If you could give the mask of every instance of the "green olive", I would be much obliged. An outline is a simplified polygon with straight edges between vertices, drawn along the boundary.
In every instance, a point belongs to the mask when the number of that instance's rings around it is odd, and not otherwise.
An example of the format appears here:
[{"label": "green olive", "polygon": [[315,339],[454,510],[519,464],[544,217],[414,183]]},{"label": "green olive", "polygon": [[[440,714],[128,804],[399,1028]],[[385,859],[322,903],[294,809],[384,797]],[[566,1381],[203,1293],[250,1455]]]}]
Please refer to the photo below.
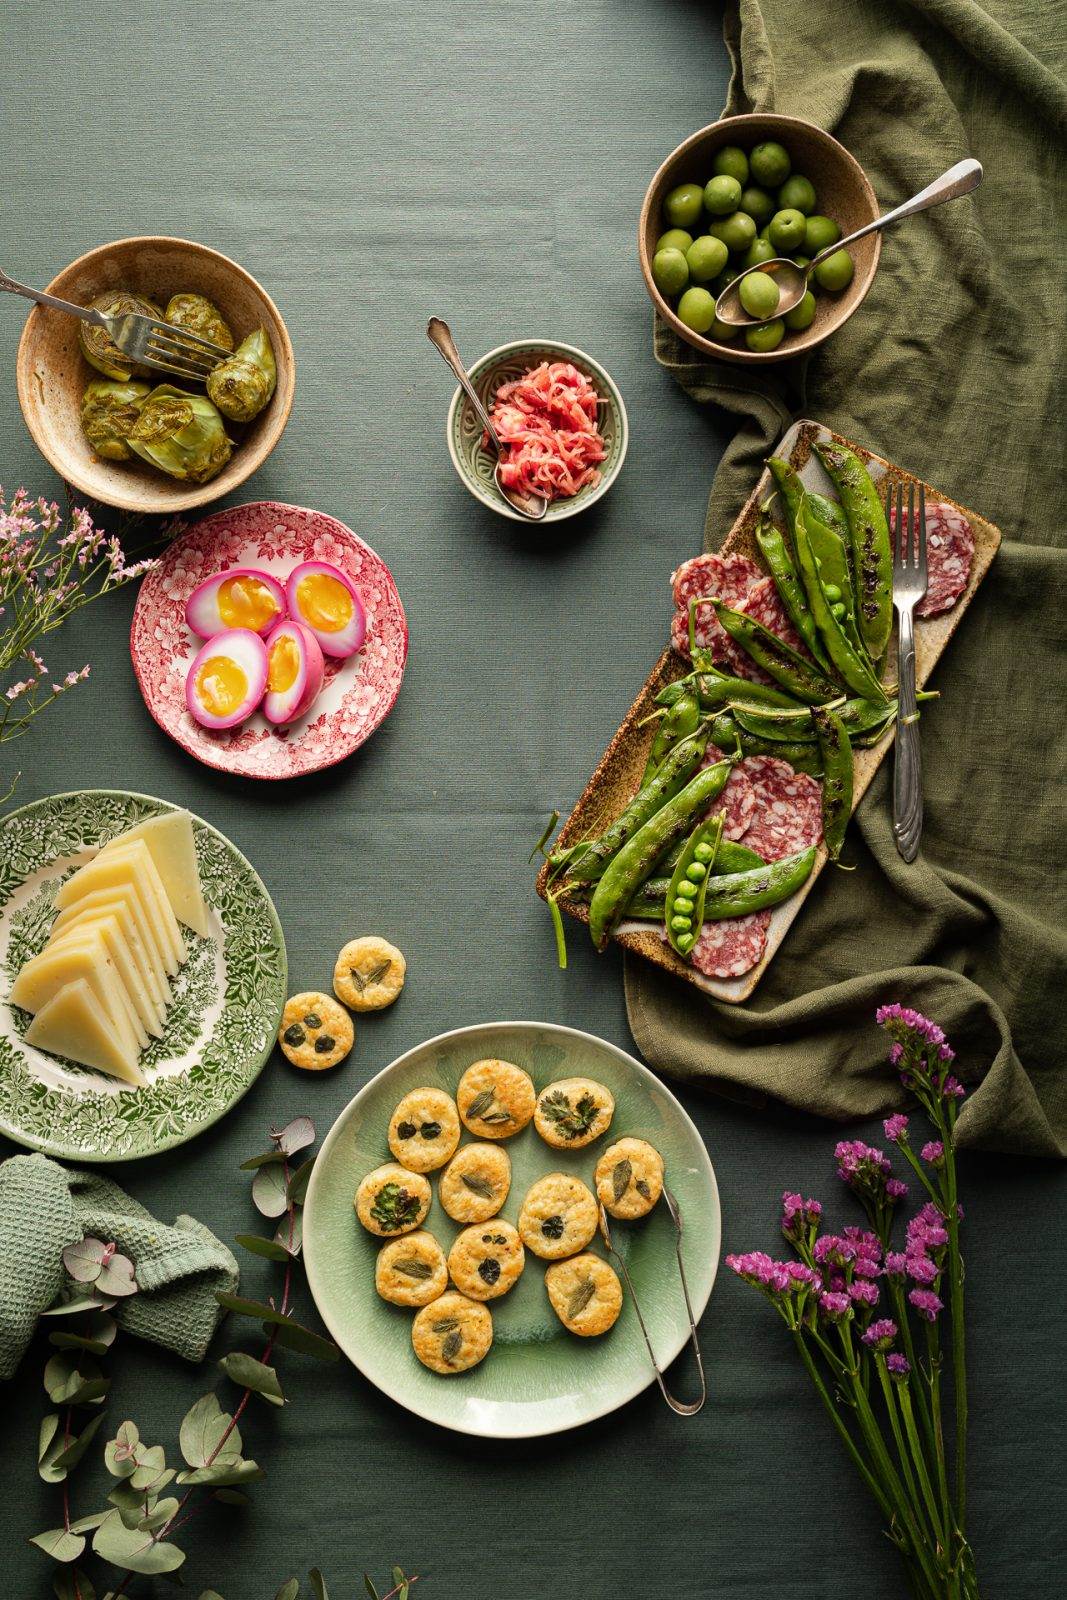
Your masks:
[{"label": "green olive", "polygon": [[680,932],[686,932],[691,929],[692,923],[690,917],[674,915],[671,919],[671,929]]},{"label": "green olive", "polygon": [[679,249],[668,248],[657,251],[652,260],[652,276],[657,288],[666,296],[672,296],[679,293],[687,286],[689,279],[689,270],[686,257]]},{"label": "green olive", "polygon": [[842,291],[852,280],[854,269],[852,258],[847,250],[837,250],[814,268],[814,276],[821,287],[830,291]]},{"label": "green olive", "polygon": [[814,187],[807,178],[798,174],[792,174],[778,191],[778,205],[782,208],[799,210],[806,216],[814,212],[816,203],[816,193]]},{"label": "green olive", "polygon": [[708,234],[721,240],[731,252],[742,252],[750,247],[756,236],[756,223],[747,213],[739,210],[728,216],[716,219],[708,226]]},{"label": "green olive", "polygon": [[692,182],[679,185],[666,196],[663,209],[666,220],[671,227],[687,229],[700,218],[703,201],[703,192],[700,185]]},{"label": "green olive", "polygon": [[745,330],[746,344],[751,351],[759,353],[767,353],[776,349],[783,339],[785,332],[785,324],[782,318],[776,319],[750,327]]},{"label": "green olive", "polygon": [[706,334],[715,320],[715,300],[707,290],[701,287],[691,287],[684,292],[679,301],[676,310],[678,318],[683,324],[699,334]]},{"label": "green olive", "polygon": [[817,214],[806,217],[803,244],[804,253],[812,257],[837,242],[841,235],[839,226],[831,218]]},{"label": "green olive", "polygon": [[842,597],[840,586],[830,583],[823,586],[825,596],[828,602],[833,603],[841,601]]},{"label": "green olive", "polygon": [[774,316],[780,302],[780,293],[779,286],[771,275],[758,270],[748,274],[742,278],[739,293],[739,298],[744,309],[750,316],[763,320]]},{"label": "green olive", "polygon": [[696,860],[706,863],[711,860],[714,854],[714,850],[712,846],[705,842],[701,842],[694,848],[694,855]]},{"label": "green olive", "polygon": [[707,875],[707,867],[702,863],[694,861],[686,868],[685,875],[692,882],[699,885]]},{"label": "green olive", "polygon": [[655,254],[664,249],[675,249],[680,251],[684,254],[693,241],[693,236],[686,230],[679,228],[672,228],[663,233],[656,242]]},{"label": "green olive", "polygon": [[775,257],[775,250],[768,240],[758,236],[741,259],[742,268],[749,268],[761,265]]},{"label": "green olive", "polygon": [[809,288],[805,293],[801,301],[785,314],[783,318],[786,328],[792,331],[802,331],[811,326],[816,314],[816,301],[814,295]]},{"label": "green olive", "polygon": [[703,201],[705,209],[712,215],[729,215],[738,209],[741,197],[741,186],[736,179],[727,175],[719,175],[710,179],[703,190]]},{"label": "green olive", "polygon": [[769,224],[769,235],[771,244],[780,252],[786,253],[799,246],[805,239],[806,218],[798,209],[777,211]]},{"label": "green olive", "polygon": [[742,191],[740,202],[740,209],[752,217],[758,226],[768,223],[777,208],[774,196],[765,190],[751,184]]},{"label": "green olive", "polygon": [[712,165],[714,174],[730,176],[743,186],[747,183],[749,175],[749,163],[747,153],[739,146],[724,146],[715,155]]},{"label": "green olive", "polygon": [[810,266],[811,258],[802,254],[794,254],[791,258],[796,265],[803,270]]},{"label": "green olive", "polygon": [[749,160],[751,174],[757,183],[770,189],[776,189],[784,183],[791,171],[791,161],[788,153],[783,145],[775,141],[765,141],[756,146],[751,152]]},{"label": "green olive", "polygon": [[725,267],[728,257],[728,249],[721,239],[706,234],[695,240],[685,254],[688,272],[694,283],[704,283],[716,277]]},{"label": "green olive", "polygon": [[741,330],[736,324],[723,322],[716,316],[708,333],[708,337],[717,342],[729,342],[736,338]]}]

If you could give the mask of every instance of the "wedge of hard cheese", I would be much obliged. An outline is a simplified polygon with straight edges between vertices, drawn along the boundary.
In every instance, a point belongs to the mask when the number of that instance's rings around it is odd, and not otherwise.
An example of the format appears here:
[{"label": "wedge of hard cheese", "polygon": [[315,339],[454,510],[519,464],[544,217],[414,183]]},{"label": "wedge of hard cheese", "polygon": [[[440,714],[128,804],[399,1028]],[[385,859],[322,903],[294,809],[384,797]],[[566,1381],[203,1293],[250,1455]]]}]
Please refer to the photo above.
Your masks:
[{"label": "wedge of hard cheese", "polygon": [[70,1059],[139,1087],[144,1086],[145,1080],[138,1063],[136,1050],[122,1046],[110,1019],[88,982],[80,978],[61,987],[35,1016],[26,1034],[27,1042],[44,1051]]},{"label": "wedge of hard cheese", "polygon": [[177,920],[205,938],[209,933],[208,911],[201,890],[191,816],[187,811],[175,811],[152,817],[125,832],[101,850],[102,858],[135,840],[142,840],[151,855]]}]

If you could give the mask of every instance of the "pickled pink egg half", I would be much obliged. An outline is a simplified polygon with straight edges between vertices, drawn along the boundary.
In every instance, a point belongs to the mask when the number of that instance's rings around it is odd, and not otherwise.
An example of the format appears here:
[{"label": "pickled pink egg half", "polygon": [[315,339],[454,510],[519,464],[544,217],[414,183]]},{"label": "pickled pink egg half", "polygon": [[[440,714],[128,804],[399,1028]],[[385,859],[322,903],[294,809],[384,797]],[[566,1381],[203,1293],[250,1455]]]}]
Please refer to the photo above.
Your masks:
[{"label": "pickled pink egg half", "polygon": [[227,629],[244,629],[263,636],[286,615],[285,593],[280,583],[268,573],[255,568],[235,567],[212,575],[197,586],[186,603],[185,616],[188,627],[201,638],[208,639]]},{"label": "pickled pink egg half", "polygon": [[228,629],[219,633],[202,646],[189,669],[186,681],[186,702],[190,715],[204,728],[214,731],[226,730],[246,720],[257,708],[263,698],[268,678],[268,651],[261,637],[250,629]]},{"label": "pickled pink egg half", "polygon": [[366,618],[358,589],[349,577],[336,566],[321,561],[308,561],[297,566],[288,577],[285,590],[290,616],[304,624],[314,635],[325,655],[336,658],[345,658],[357,653],[365,640]]},{"label": "pickled pink egg half", "polygon": [[280,726],[293,722],[308,711],[321,690],[324,677],[324,656],[315,635],[301,623],[288,619],[278,624],[267,637],[265,643],[268,659],[267,691],[262,703],[263,716],[272,724]]}]

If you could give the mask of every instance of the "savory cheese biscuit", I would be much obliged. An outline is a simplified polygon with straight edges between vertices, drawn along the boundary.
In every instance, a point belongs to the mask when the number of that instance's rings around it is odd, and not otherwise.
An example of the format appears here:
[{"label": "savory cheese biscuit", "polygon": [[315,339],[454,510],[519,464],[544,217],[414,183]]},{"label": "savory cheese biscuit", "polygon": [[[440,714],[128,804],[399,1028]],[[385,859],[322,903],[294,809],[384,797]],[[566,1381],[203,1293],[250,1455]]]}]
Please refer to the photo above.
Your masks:
[{"label": "savory cheese biscuit", "polygon": [[664,1164],[661,1154],[647,1141],[634,1137],[624,1137],[605,1149],[597,1162],[595,1180],[598,1198],[612,1217],[627,1220],[641,1218],[650,1212],[657,1203],[663,1188]]},{"label": "savory cheese biscuit", "polygon": [[549,1260],[559,1260],[575,1254],[587,1246],[597,1231],[599,1215],[596,1199],[584,1182],[574,1176],[554,1171],[539,1179],[532,1185],[523,1202],[518,1221],[518,1229],[525,1245],[537,1256]]},{"label": "savory cheese biscuit", "polygon": [[330,996],[319,992],[303,992],[289,998],[284,1008],[278,1038],[282,1051],[293,1065],[305,1070],[322,1070],[338,1064],[351,1050],[354,1040],[354,1027],[348,1012]]},{"label": "savory cheese biscuit", "polygon": [[489,1351],[493,1338],[492,1316],[487,1307],[476,1303],[459,1293],[449,1291],[417,1313],[412,1324],[412,1343],[415,1354],[422,1364],[437,1373],[447,1375],[465,1371],[478,1364]]},{"label": "savory cheese biscuit", "polygon": [[614,1112],[614,1098],[603,1085],[587,1078],[572,1078],[557,1081],[547,1086],[538,1097],[534,1120],[537,1131],[548,1144],[558,1149],[577,1149],[586,1146],[605,1132],[610,1125]]},{"label": "savory cheese biscuit", "polygon": [[358,1012],[377,1010],[391,1005],[398,997],[403,987],[406,973],[406,959],[396,946],[377,936],[366,936],[349,941],[341,950],[336,961],[333,978],[334,991],[340,1000],[351,1009]]},{"label": "savory cheese biscuit", "polygon": [[620,1282],[612,1267],[601,1258],[590,1252],[550,1265],[545,1274],[545,1285],[553,1308],[565,1327],[580,1337],[596,1336],[607,1332],[616,1322],[622,1307],[622,1290]]},{"label": "savory cheese biscuit", "polygon": [[430,1208],[432,1193],[430,1183],[423,1175],[411,1172],[399,1165],[391,1162],[378,1167],[364,1177],[357,1188],[354,1203],[358,1219],[370,1233],[384,1237],[406,1234],[421,1226]]},{"label": "savory cheese biscuit", "polygon": [[438,1241],[428,1231],[418,1231],[387,1242],[378,1253],[375,1270],[375,1284],[378,1294],[388,1302],[405,1307],[423,1307],[443,1294],[448,1284],[448,1271],[445,1255]]},{"label": "savory cheese biscuit", "polygon": [[448,1256],[449,1273],[457,1289],[474,1300],[483,1301],[499,1297],[513,1287],[522,1273],[525,1262],[523,1243],[516,1229],[508,1222],[495,1219],[490,1222],[466,1228],[456,1237]]},{"label": "savory cheese biscuit", "polygon": [[496,1059],[483,1059],[472,1064],[461,1077],[456,1096],[460,1116],[466,1126],[476,1137],[493,1140],[507,1139],[517,1133],[528,1124],[534,1112],[536,1097],[532,1081],[523,1069],[507,1061]]},{"label": "savory cheese biscuit", "polygon": [[435,1088],[424,1087],[413,1090],[403,1097],[393,1112],[388,1129],[388,1145],[395,1159],[411,1171],[424,1173],[436,1170],[446,1164],[455,1152],[460,1138],[460,1122],[454,1101],[446,1092]]},{"label": "savory cheese biscuit", "polygon": [[438,1192],[443,1209],[455,1221],[467,1224],[486,1221],[500,1211],[508,1195],[511,1179],[511,1162],[506,1150],[499,1144],[474,1143],[461,1148],[441,1175]]}]

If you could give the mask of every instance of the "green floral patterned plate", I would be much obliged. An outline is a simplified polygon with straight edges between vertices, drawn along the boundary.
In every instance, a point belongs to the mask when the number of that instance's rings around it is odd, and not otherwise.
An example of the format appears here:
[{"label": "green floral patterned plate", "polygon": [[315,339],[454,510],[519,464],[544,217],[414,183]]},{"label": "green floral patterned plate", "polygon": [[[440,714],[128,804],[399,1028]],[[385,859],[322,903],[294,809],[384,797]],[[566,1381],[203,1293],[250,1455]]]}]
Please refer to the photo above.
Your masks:
[{"label": "green floral patterned plate", "polygon": [[188,1140],[220,1118],[249,1088],[270,1055],[285,999],[287,968],[284,940],[275,909],[259,876],[231,843],[202,819],[193,818],[202,888],[211,914],[212,934],[205,939],[184,929],[190,957],[175,981],[166,1034],[141,1056],[148,1086],[133,1090],[104,1075],[37,1051],[23,1041],[30,1017],[5,1000],[19,967],[46,943],[57,887],[102,844],[149,816],[176,809],[166,802],[133,793],[100,790],[64,794],[33,802],[9,814],[0,825],[0,997],[0,1130],[18,1143],[70,1160],[98,1162],[128,1160],[160,1152]]},{"label": "green floral patterned plate", "polygon": [[[543,1281],[546,1264],[527,1252],[525,1271],[513,1291],[490,1304],[494,1323],[494,1346],[481,1364],[462,1374],[441,1377],[421,1366],[411,1349],[411,1313],[380,1300],[373,1284],[378,1243],[357,1223],[352,1200],[359,1179],[389,1157],[385,1130],[400,1096],[418,1086],[435,1086],[453,1093],[464,1069],[478,1058],[501,1057],[525,1067],[539,1090],[558,1077],[589,1076],[609,1087],[617,1104],[609,1134],[581,1152],[551,1150],[530,1126],[505,1144],[512,1163],[512,1185],[501,1216],[515,1223],[525,1192],[535,1178],[556,1169],[572,1172],[590,1183],[599,1152],[613,1138],[628,1133],[645,1137],[660,1150],[684,1220],[683,1252],[695,1313],[701,1316],[711,1293],[720,1251],[720,1207],[713,1168],[698,1130],[672,1093],[645,1067],[611,1043],[575,1030],[546,1023],[505,1022],[464,1028],[431,1039],[399,1058],[360,1091],[333,1125],[316,1163],[307,1196],[303,1238],[309,1283],[324,1323],[353,1363],[378,1388],[418,1416],[457,1431],[487,1437],[521,1438],[563,1431],[609,1413],[638,1395],[654,1377],[629,1296],[614,1328],[601,1338],[580,1339],[566,1332],[550,1307]],[[672,1225],[662,1201],[642,1223],[613,1223],[612,1240],[626,1258],[660,1363],[665,1368],[688,1341],[688,1322],[677,1271]],[[426,1224],[447,1251],[459,1228],[442,1210],[434,1184],[434,1198]],[[697,1381],[688,1361],[673,1386],[685,1396]]]}]

